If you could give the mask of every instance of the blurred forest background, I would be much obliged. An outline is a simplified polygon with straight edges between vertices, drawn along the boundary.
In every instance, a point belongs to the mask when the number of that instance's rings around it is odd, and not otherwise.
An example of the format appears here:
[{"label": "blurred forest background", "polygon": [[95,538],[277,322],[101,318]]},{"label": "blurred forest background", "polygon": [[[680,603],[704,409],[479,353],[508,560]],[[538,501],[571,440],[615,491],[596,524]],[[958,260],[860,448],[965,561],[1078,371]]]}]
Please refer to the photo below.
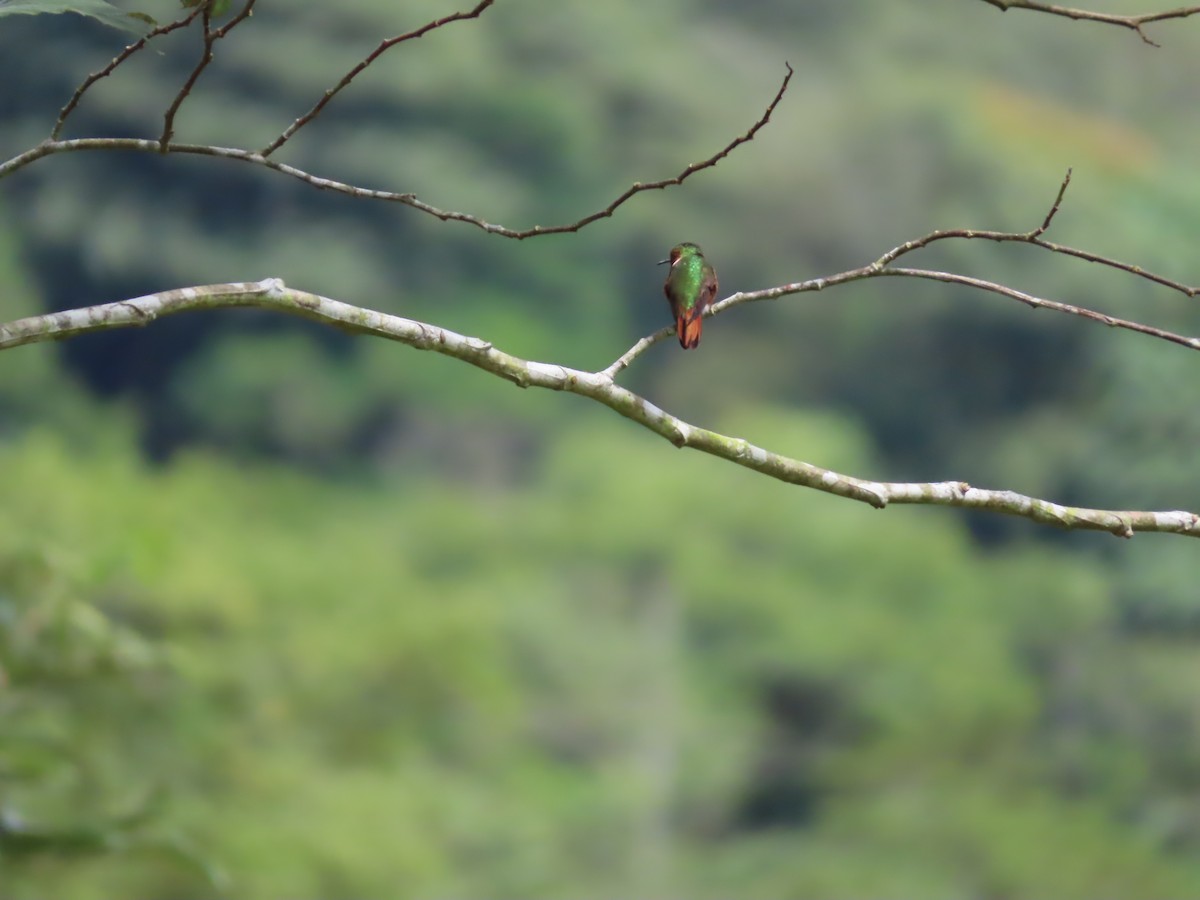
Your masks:
[{"label": "blurred forest background", "polygon": [[[882,512],[778,483],[667,443],[590,403],[513,386],[450,360],[264,313],[227,310],[0,355],[0,897],[824,897],[1200,896],[1200,621],[1195,542],[1168,536],[1065,535],[1021,521],[901,507]],[[719,269],[723,294],[836,272],[940,226],[1027,230],[1041,221],[1068,166],[1075,178],[1050,237],[1200,283],[1200,21],[1152,25],[1160,50],[1125,30],[996,9],[978,0],[680,0],[547,3],[501,0],[477,21],[453,25],[385,55],[280,155],[317,174],[400,191],[514,227],[568,222],[604,205],[631,182],[671,176],[747,129],[793,64],[797,76],[770,125],[750,144],[680,188],[643,195],[579,234],[512,242],[398,206],[350,200],[253,167],[195,157],[86,153],[47,158],[0,183],[0,319],[98,303],[180,286],[280,276],[292,286],[456,329],[532,359],[598,369],[668,319],[655,262],[678,240],[699,241]],[[943,285],[879,280],[742,308],[710,322],[697,353],[663,342],[622,380],[683,418],[846,473],[888,480],[956,479],[1089,506],[1199,510],[1200,361],[1187,350]],[[263,3],[226,42],[178,119],[178,140],[263,146],[379,41],[457,8],[449,2]],[[123,35],[75,16],[0,19],[0,158],[40,142],[76,84],[120,50]],[[955,243],[924,252],[923,261],[1192,334],[1195,306],[1146,282],[1026,247]],[[162,112],[200,53],[192,30],[169,38],[96,87],[67,125],[67,136],[159,136]],[[1088,0],[1091,9],[1130,13],[1160,8],[1153,2]],[[174,7],[136,6],[168,20]]]}]

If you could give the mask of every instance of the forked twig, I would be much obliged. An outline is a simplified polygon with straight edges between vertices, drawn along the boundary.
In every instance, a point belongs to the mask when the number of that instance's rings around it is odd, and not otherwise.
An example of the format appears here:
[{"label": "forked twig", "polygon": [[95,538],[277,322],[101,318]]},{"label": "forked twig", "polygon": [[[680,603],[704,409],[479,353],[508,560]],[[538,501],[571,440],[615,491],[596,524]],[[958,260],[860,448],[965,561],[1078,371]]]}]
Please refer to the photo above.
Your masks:
[{"label": "forked twig", "polygon": [[922,248],[938,241],[949,239],[976,239],[997,242],[1014,242],[1030,244],[1054,253],[1070,256],[1125,272],[1156,283],[1190,297],[1200,295],[1200,287],[1190,286],[1181,282],[1146,270],[1139,266],[1123,262],[1088,251],[1049,241],[1042,238],[1060,208],[1072,175],[1072,170],[1068,169],[1054,202],[1040,226],[1028,232],[1014,233],[972,229],[952,229],[935,231],[919,239],[907,242],[891,250],[880,259],[879,263],[885,266],[905,254]]},{"label": "forked twig", "polygon": [[[600,219],[612,216],[616,209],[638,193],[678,185],[695,173],[714,166],[739,146],[753,139],[759,130],[766,125],[785,93],[793,73],[792,67],[785,63],[787,72],[778,91],[764,112],[746,133],[735,138],[715,154],[699,162],[690,164],[675,176],[650,183],[635,183],[620,194],[604,208],[567,224],[516,229],[492,223],[472,214],[441,209],[421,200],[414,194],[364,188],[319,176],[252,151],[199,144],[163,143],[163,139],[151,140],[132,138],[90,138],[70,140],[48,140],[0,164],[0,179],[44,157],[60,153],[102,150],[125,150],[160,153],[184,153],[217,157],[262,166],[297,179],[320,189],[334,191],[358,198],[400,203],[446,221],[458,221],[473,225],[491,234],[518,240],[544,235],[575,232]],[[198,66],[172,108],[176,110],[203,67]]]},{"label": "forked twig", "polygon": [[1200,14],[1200,6],[1182,7],[1166,11],[1145,14],[1123,15],[1103,13],[1062,6],[1037,0],[982,0],[1004,12],[1010,9],[1026,9],[1075,20],[1090,21],[1123,27],[1136,32],[1145,43],[1155,47],[1161,46],[1145,33],[1143,26],[1154,22],[1186,18]]},{"label": "forked twig", "polygon": [[203,31],[203,50],[200,59],[172,101],[164,115],[164,123],[162,132],[158,142],[158,152],[165,154],[171,149],[170,141],[174,134],[174,121],[179,109],[188,96],[201,75],[214,58],[213,48],[216,42],[224,37],[235,27],[251,15],[257,0],[247,0],[241,11],[222,27],[214,29],[211,24],[211,4],[206,2],[202,3],[201,16]]},{"label": "forked twig", "polygon": [[51,140],[58,140],[67,118],[76,107],[86,92],[96,82],[108,76],[127,59],[142,49],[153,39],[190,25],[193,20],[203,12],[203,7],[198,7],[186,16],[173,22],[155,28],[138,40],[125,47],[107,66],[89,75],[79,86],[73,95],[61,111],[50,135]]}]

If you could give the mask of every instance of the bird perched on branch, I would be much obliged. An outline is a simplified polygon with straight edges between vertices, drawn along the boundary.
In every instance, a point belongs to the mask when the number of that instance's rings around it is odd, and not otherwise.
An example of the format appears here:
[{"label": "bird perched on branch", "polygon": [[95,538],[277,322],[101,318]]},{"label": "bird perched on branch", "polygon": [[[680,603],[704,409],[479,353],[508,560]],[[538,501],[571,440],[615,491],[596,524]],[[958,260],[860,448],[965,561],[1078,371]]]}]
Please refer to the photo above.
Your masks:
[{"label": "bird perched on branch", "polygon": [[718,279],[714,268],[705,258],[700,247],[692,242],[684,242],[671,249],[669,257],[657,264],[670,264],[670,269],[664,285],[664,292],[676,321],[677,336],[683,349],[691,349],[698,345],[702,330],[702,315],[715,299],[718,288]]}]

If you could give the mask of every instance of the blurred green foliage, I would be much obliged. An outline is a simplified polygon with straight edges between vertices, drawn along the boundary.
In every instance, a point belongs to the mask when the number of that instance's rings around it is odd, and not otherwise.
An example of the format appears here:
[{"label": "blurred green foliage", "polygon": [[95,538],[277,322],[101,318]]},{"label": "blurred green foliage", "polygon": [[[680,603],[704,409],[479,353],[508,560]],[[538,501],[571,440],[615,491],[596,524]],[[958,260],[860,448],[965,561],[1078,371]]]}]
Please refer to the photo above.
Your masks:
[{"label": "blurred green foliage", "polygon": [[[139,896],[1192,896],[1200,890],[1195,635],[1199,618],[1191,541],[1147,536],[1129,544],[933,510],[874,510],[793,489],[670,446],[572,398],[516,390],[455,362],[256,313],[233,311],[0,353],[0,897]],[[455,25],[388,53],[279,154],[321,175],[404,191],[511,226],[567,222],[602,206],[633,181],[670,176],[748,128],[792,62],[793,88],[759,138],[682,188],[641,196],[578,235],[511,242],[402,209],[324,194],[280,176],[213,160],[80,153],[44,160],[6,180],[0,193],[0,312],[4,320],[177,286],[264,277],[475,334],[524,357],[599,368],[667,319],[654,262],[679,239],[702,243],[730,292],[831,273],[940,226],[1024,230],[1040,222],[1068,165],[1076,174],[1051,236],[1195,283],[1197,36],[1188,22],[1157,26],[1158,52],[1124,32],[961,1],[931,11],[882,2],[501,3],[475,22]],[[627,383],[683,417],[843,471],[879,478],[957,478],[1090,505],[1200,508],[1191,468],[1192,357],[1186,351],[939,285],[876,281],[723,315],[693,355],[663,344],[627,372]],[[176,123],[180,140],[263,146],[380,39],[452,10],[445,2],[264,4],[228,40]],[[12,16],[0,28],[0,156],[36,144],[79,79],[117,52],[114,32],[66,17]],[[1194,332],[1187,302],[1127,276],[1032,249],[970,243],[932,247],[920,259],[1059,299]],[[157,136],[161,111],[197,58],[196,34],[176,34],[89,93],[66,133]]]},{"label": "blurred green foliage", "polygon": [[[1093,896],[1102,889],[1186,896],[1200,881],[1200,868],[1164,848],[1162,828],[1189,842],[1168,769],[1195,774],[1196,756],[1158,738],[1181,713],[1195,661],[1113,633],[1112,596],[1101,573],[1032,548],[985,556],[947,518],[897,510],[901,528],[876,537],[874,511],[776,486],[600,420],[555,439],[539,477],[518,488],[484,488],[405,475],[374,490],[347,488],[265,466],[237,467],[200,453],[147,473],[130,449],[80,453],[46,432],[33,432],[4,450],[0,521],[5,601],[5,804],[42,829],[162,791],[161,811],[143,827],[147,843],[182,834],[230,873],[236,896],[402,895],[859,895],[875,893]],[[7,896],[205,895],[213,890],[196,866],[118,844],[110,854],[69,860],[61,847],[5,856]],[[861,438],[838,420],[760,408],[726,424],[805,442],[821,455],[864,460]]]}]

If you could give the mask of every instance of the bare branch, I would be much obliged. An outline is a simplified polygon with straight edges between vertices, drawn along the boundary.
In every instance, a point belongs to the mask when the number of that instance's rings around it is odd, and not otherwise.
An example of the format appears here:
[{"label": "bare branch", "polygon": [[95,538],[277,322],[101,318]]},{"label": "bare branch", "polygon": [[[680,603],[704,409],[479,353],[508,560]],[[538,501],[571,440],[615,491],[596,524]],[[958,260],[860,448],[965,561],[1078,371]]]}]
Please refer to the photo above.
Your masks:
[{"label": "bare branch", "polygon": [[[736,138],[711,157],[689,165],[675,177],[649,183],[634,183],[604,208],[569,224],[515,229],[491,223],[471,214],[444,210],[419,200],[415,194],[368,189],[311,174],[303,170],[247,150],[196,144],[164,144],[162,138],[153,141],[133,138],[93,138],[70,140],[49,140],[0,164],[0,180],[43,157],[60,153],[102,150],[125,150],[160,153],[166,152],[206,155],[263,166],[302,181],[320,189],[335,191],[359,198],[400,203],[443,220],[465,222],[492,234],[518,240],[544,235],[575,232],[600,219],[610,217],[618,207],[640,192],[678,185],[697,172],[714,166],[738,146],[751,140],[767,122],[783,96],[794,71],[787,64],[787,72],[777,93],[762,115],[746,133]],[[190,86],[175,99],[180,103]],[[192,74],[198,77],[199,68]]]},{"label": "bare branch", "polygon": [[[1200,350],[1200,337],[1190,337],[1130,320],[1123,319],[1083,307],[1042,298],[995,282],[954,273],[912,268],[879,267],[875,263],[829,276],[796,282],[758,291],[735,293],[714,304],[703,313],[705,317],[718,315],[735,306],[751,302],[776,299],[794,294],[818,291],[841,284],[878,277],[912,277],[962,285],[1008,297],[1033,308],[1041,308],[1078,316],[1111,327],[1121,328],[1171,342],[1195,350]],[[638,340],[632,347],[602,371],[609,377],[614,378],[651,347],[675,333],[675,326],[668,326]],[[1146,273],[1141,273],[1149,280],[1159,280]]]},{"label": "bare branch", "polygon": [[958,481],[931,483],[887,483],[855,478],[766,450],[743,439],[700,428],[671,415],[640,396],[614,383],[605,372],[591,372],[522,359],[496,349],[491,343],[434,326],[286,288],[281,280],[269,278],[259,282],[214,285],[180,289],[98,306],[34,316],[0,326],[0,350],[107,329],[145,325],[159,317],[184,311],[228,307],[257,307],[307,317],[355,332],[381,337],[455,358],[523,387],[536,387],[578,394],[601,404],[681,447],[693,448],[784,482],[852,499],[881,509],[890,504],[924,504],[977,509],[1024,517],[1036,522],[1071,529],[1104,531],[1127,538],[1138,531],[1176,533],[1200,538],[1200,516],[1186,511],[1122,511],[1069,507],[1012,492],[980,489]]},{"label": "bare branch", "polygon": [[[715,154],[697,163],[690,164],[674,177],[650,183],[636,182],[604,208],[568,225],[546,227],[536,226],[523,232],[511,232],[506,229],[494,232],[518,239],[543,234],[574,232],[599,219],[609,217],[630,198],[643,191],[662,189],[681,184],[686,179],[697,172],[714,166],[728,155],[737,147],[752,140],[760,129],[768,123],[772,114],[784,96],[794,72],[789,63],[785,62],[786,74],[776,94],[763,113],[747,132],[736,138]],[[454,213],[453,218],[471,222],[492,231],[472,217],[463,217]]]},{"label": "bare branch", "polygon": [[951,239],[978,239],[996,242],[1011,242],[1026,243],[1054,253],[1070,256],[1122,271],[1153,282],[1190,297],[1200,296],[1200,287],[1191,286],[1132,264],[1126,263],[1087,251],[1045,240],[1041,236],[1049,227],[1061,205],[1071,177],[1069,169],[1053,204],[1040,226],[1028,232],[1019,233],[972,229],[952,229],[935,231],[921,238],[906,242],[890,250],[879,259],[879,265],[885,266],[906,254],[942,240]]},{"label": "bare branch", "polygon": [[379,57],[392,47],[403,42],[421,37],[429,32],[454,22],[478,18],[496,0],[482,0],[473,10],[454,13],[434,20],[419,28],[401,35],[386,39],[379,44],[372,52],[355,66],[332,88],[326,90],[321,99],[306,113],[298,118],[271,143],[260,151],[261,156],[268,157],[281,147],[299,130],[317,117],[330,100]]},{"label": "bare branch", "polygon": [[179,109],[188,96],[201,75],[214,58],[213,48],[216,42],[224,37],[235,27],[251,15],[256,0],[247,0],[241,11],[222,27],[215,29],[211,28],[211,4],[206,2],[202,4],[201,15],[203,30],[203,51],[200,59],[169,106],[164,116],[164,127],[158,142],[158,152],[166,154],[170,148],[170,141],[174,133],[174,121]]},{"label": "bare branch", "polygon": [[1185,336],[1133,321],[1120,318],[1070,304],[1040,298],[997,283],[973,277],[937,271],[906,268],[885,268],[875,273],[876,276],[914,277],[967,286],[1015,299],[1033,308],[1049,309],[1084,318],[1112,327],[1122,328],[1168,341],[1195,350],[1200,350],[1200,338]]},{"label": "bare branch", "polygon": [[152,30],[136,42],[130,44],[105,67],[89,75],[79,86],[66,105],[62,109],[50,135],[51,140],[57,139],[60,135],[66,119],[76,107],[88,89],[96,82],[109,75],[122,63],[131,56],[145,47],[150,40],[187,26],[204,11],[202,7],[198,7],[181,19]]},{"label": "bare branch", "polygon": [[163,128],[159,141],[159,152],[166,153],[174,133],[174,121],[179,109],[204,70],[211,62],[214,56],[213,47],[216,38],[211,26],[211,5],[204,1],[201,5],[201,17],[203,32],[203,50],[200,60],[191,72],[165,112]]},{"label": "bare branch", "polygon": [[[1054,253],[1078,258],[1124,272],[1171,289],[1192,298],[1200,294],[1200,287],[1191,286],[1159,274],[1097,254],[1044,240],[1041,236],[1049,227],[1062,204],[1071,176],[1068,169],[1054,201],[1040,225],[1027,232],[1004,232],[968,229],[938,230],[894,247],[873,263],[830,276],[792,283],[758,291],[736,293],[714,304],[704,312],[705,316],[717,315],[734,306],[750,302],[775,299],[792,294],[816,291],[836,285],[877,277],[912,277],[957,284],[990,292],[1016,300],[1034,308],[1048,309],[1092,320],[1110,327],[1121,328],[1171,342],[1195,350],[1200,350],[1200,338],[1187,336],[1075,305],[1041,298],[996,282],[959,274],[925,269],[893,267],[892,263],[901,257],[939,241],[951,239],[982,239],[998,242],[1026,243]],[[649,348],[675,332],[674,326],[669,326],[641,339],[603,371],[613,379]]]},{"label": "bare branch", "polygon": [[1156,47],[1160,46],[1145,33],[1142,26],[1155,22],[1173,19],[1181,19],[1200,14],[1200,6],[1182,7],[1166,11],[1136,15],[1121,15],[1096,12],[1061,6],[1036,0],[982,0],[1004,12],[1010,9],[1025,9],[1076,20],[1090,21],[1127,28],[1137,33],[1145,43]]}]

